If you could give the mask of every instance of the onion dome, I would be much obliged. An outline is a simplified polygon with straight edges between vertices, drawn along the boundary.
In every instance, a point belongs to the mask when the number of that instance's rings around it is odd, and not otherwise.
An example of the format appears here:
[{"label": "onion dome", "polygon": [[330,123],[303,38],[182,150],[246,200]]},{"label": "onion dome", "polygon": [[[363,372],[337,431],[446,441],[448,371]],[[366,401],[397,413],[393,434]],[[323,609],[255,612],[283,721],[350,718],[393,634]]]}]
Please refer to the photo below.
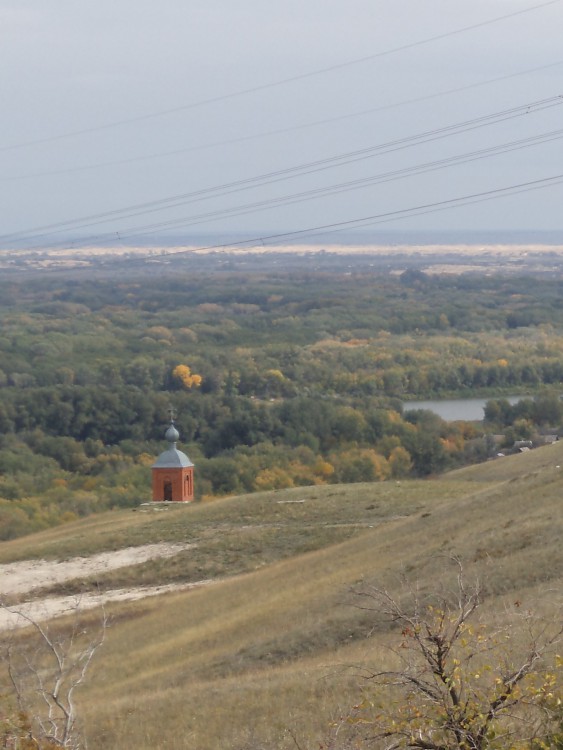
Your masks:
[{"label": "onion dome", "polygon": [[159,455],[157,461],[153,464],[152,468],[182,468],[194,466],[187,455],[176,448],[176,443],[180,436],[178,431],[175,426],[172,419],[164,437],[169,443],[169,448]]},{"label": "onion dome", "polygon": [[175,426],[173,420],[165,433],[165,438],[169,443],[174,444],[177,442],[180,436],[178,431]]}]

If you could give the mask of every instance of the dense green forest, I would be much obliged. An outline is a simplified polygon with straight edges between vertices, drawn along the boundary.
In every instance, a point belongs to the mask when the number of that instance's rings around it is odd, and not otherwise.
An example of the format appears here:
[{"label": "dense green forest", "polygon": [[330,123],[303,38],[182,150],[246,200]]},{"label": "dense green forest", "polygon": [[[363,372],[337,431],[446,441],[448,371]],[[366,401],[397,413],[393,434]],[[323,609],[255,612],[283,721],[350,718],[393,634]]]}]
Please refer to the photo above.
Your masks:
[{"label": "dense green forest", "polygon": [[[197,497],[320,483],[365,481],[433,474],[452,466],[486,459],[498,446],[485,433],[504,431],[507,447],[517,438],[529,438],[543,426],[557,429],[563,417],[558,388],[563,378],[563,279],[474,275],[428,276],[414,269],[398,274],[356,268],[348,261],[336,267],[263,271],[256,261],[243,270],[180,268],[148,273],[135,267],[105,276],[91,271],[14,276],[0,283],[0,538],[5,539],[106,508],[132,506],[149,499],[149,467],[162,448],[168,408],[174,406],[183,448],[197,465]],[[484,395],[493,398],[510,392],[536,395],[514,408],[504,400],[488,403],[485,426],[446,422],[429,412],[408,409],[409,398]]]}]

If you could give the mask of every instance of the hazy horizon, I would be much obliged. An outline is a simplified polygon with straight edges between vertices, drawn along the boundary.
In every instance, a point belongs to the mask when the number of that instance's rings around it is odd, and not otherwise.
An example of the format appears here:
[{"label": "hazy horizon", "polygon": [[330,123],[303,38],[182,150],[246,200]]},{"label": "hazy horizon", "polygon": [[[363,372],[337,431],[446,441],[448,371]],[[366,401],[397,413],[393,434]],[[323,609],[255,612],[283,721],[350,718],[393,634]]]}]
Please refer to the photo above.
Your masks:
[{"label": "hazy horizon", "polygon": [[[258,245],[263,244],[268,247],[285,246],[361,246],[372,245],[376,246],[421,245],[528,245],[563,246],[563,230],[461,230],[414,230],[375,232],[369,230],[300,237],[283,237],[283,232],[273,232],[274,236],[281,235],[279,239],[265,239],[258,230],[246,232],[224,232],[192,233],[184,235],[163,234],[147,239],[128,242],[116,240],[112,245],[116,247],[165,247],[192,246],[196,247],[240,245]],[[57,241],[53,241],[52,247],[67,246],[71,249],[74,243],[77,248],[97,247],[96,242],[88,243],[62,236]],[[0,249],[11,250],[10,244],[0,244]]]}]

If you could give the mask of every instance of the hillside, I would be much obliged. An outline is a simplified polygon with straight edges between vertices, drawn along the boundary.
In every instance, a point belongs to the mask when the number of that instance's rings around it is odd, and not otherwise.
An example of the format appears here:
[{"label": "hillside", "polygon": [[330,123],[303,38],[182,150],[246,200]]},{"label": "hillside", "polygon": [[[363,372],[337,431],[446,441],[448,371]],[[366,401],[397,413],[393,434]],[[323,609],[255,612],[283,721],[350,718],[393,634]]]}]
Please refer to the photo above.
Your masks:
[{"label": "hillside", "polygon": [[[380,647],[389,634],[372,613],[354,607],[353,585],[373,581],[399,592],[403,573],[426,591],[445,585],[452,572],[451,555],[462,558],[468,575],[481,578],[487,612],[516,599],[554,618],[560,601],[563,570],[561,503],[563,492],[563,443],[455,472],[438,479],[301,488],[239,497],[156,512],[117,511],[0,545],[0,564],[36,559],[63,560],[156,543],[189,545],[172,555],[37,589],[35,596],[117,588],[215,581],[208,585],[133,602],[107,605],[113,619],[105,644],[79,697],[91,748],[192,748],[196,750],[296,747],[293,734],[302,748],[319,747],[314,741],[326,731],[332,717],[351,705],[359,693],[357,670],[343,667],[385,658]],[[95,613],[86,621],[96,623]]]}]

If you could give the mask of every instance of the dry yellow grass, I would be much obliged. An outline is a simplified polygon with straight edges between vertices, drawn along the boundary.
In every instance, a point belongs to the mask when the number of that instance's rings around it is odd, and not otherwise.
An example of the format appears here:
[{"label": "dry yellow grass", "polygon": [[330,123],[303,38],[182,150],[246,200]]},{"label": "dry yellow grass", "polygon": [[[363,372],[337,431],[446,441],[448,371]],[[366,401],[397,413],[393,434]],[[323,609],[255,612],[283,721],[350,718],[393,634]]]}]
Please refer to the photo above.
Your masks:
[{"label": "dry yellow grass", "polygon": [[[101,551],[122,540],[123,544],[195,538],[210,555],[206,540],[213,539],[219,555],[221,536],[228,550],[244,559],[243,571],[207,588],[111,607],[114,622],[80,699],[91,748],[229,750],[294,747],[293,731],[303,749],[316,747],[332,716],[347,708],[358,695],[357,675],[343,665],[385,661],[384,641],[392,635],[371,613],[356,609],[350,588],[362,581],[377,581],[393,590],[404,573],[427,591],[445,584],[452,571],[449,559],[452,554],[462,558],[469,574],[479,576],[491,611],[516,598],[552,616],[561,590],[563,559],[561,512],[563,444],[456,472],[434,481],[310,488],[238,498],[155,515],[118,513],[76,524],[0,547],[0,560],[56,553],[75,554],[84,540],[88,551]],[[349,530],[341,536],[326,533],[329,527]],[[260,547],[270,543],[279,550],[274,556]],[[259,545],[247,544],[254,533]],[[274,533],[259,537],[266,526]],[[303,498],[304,503],[277,502]]]}]

